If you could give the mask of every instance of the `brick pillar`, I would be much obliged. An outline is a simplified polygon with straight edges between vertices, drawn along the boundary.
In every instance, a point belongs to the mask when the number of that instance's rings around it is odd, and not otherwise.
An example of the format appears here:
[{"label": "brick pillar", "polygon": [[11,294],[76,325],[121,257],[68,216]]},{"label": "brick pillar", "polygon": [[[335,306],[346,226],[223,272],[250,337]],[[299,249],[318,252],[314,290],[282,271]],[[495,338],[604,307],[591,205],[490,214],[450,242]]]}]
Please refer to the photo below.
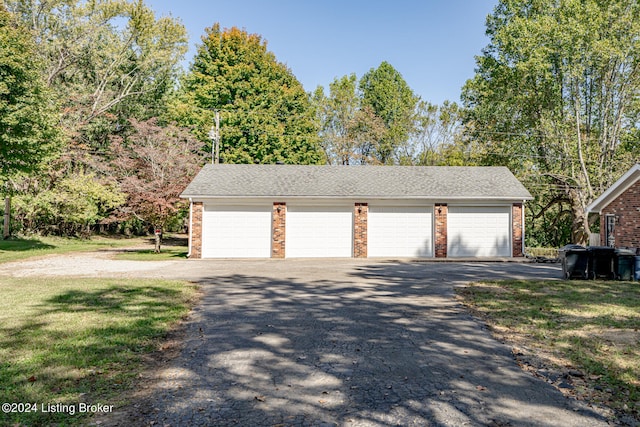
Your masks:
[{"label": "brick pillar", "polygon": [[447,204],[435,204],[435,258],[447,258],[447,220],[448,208]]},{"label": "brick pillar", "polygon": [[286,203],[282,202],[273,202],[272,219],[272,233],[271,258],[285,258],[285,249],[286,227]]},{"label": "brick pillar", "polygon": [[191,239],[190,244],[190,258],[198,259],[202,258],[202,229],[203,207],[203,202],[193,202],[191,205],[191,230],[190,235]]},{"label": "brick pillar", "polygon": [[353,256],[356,258],[367,258],[367,247],[368,241],[367,237],[368,203],[355,203],[354,210],[354,238],[353,247],[354,252]]},{"label": "brick pillar", "polygon": [[523,203],[514,203],[512,206],[512,257],[521,257],[524,255],[523,246],[523,224],[522,220],[523,210]]}]

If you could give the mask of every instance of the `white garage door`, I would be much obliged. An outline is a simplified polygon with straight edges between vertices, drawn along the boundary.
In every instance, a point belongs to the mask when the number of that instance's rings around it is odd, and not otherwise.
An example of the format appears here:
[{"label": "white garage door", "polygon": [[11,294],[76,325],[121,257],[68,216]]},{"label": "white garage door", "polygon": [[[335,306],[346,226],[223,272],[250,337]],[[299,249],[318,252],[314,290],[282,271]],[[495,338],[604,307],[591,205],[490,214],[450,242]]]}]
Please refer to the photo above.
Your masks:
[{"label": "white garage door", "polygon": [[397,256],[402,257],[433,257],[432,222],[432,209],[428,207],[410,207],[370,206],[367,225],[368,231],[368,256],[375,257]]},{"label": "white garage door", "polygon": [[271,206],[205,206],[203,215],[202,258],[267,258],[271,256]]},{"label": "white garage door", "polygon": [[286,257],[352,257],[353,252],[352,247],[352,233],[353,227],[352,212],[353,206],[329,206],[319,207],[293,206],[289,205],[287,210],[286,223]]},{"label": "white garage door", "polygon": [[447,257],[478,257],[501,256],[511,256],[511,232],[510,207],[463,207],[449,206],[447,220]]}]

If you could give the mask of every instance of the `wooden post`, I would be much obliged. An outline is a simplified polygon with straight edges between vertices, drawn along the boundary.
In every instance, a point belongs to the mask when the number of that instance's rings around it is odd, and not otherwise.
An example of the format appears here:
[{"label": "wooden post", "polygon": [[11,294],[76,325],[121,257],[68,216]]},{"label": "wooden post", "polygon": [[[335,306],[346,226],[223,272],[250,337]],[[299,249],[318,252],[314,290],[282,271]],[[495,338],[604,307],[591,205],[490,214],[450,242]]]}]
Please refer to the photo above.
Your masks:
[{"label": "wooden post", "polygon": [[10,197],[5,197],[4,216],[3,238],[3,239],[7,240],[10,236],[10,213],[11,201]]}]

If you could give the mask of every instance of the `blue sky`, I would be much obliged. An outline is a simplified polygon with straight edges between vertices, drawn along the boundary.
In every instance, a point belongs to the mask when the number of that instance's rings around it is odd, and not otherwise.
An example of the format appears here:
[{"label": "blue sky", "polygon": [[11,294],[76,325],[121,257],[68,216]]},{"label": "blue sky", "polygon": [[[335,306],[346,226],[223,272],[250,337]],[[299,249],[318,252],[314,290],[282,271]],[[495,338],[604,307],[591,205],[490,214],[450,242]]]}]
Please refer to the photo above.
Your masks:
[{"label": "blue sky", "polygon": [[326,88],[334,78],[353,73],[359,77],[385,60],[399,71],[415,93],[425,100],[438,104],[445,100],[459,101],[460,90],[465,81],[474,75],[475,58],[488,43],[485,33],[485,19],[495,6],[498,0],[398,0],[394,1],[362,0],[274,0],[270,1],[246,0],[145,0],[158,16],[170,15],[179,18],[189,31],[190,47],[185,66],[192,60],[205,28],[219,22],[223,28],[238,27],[261,35],[278,60],[289,67],[307,91],[313,91],[319,84]]}]

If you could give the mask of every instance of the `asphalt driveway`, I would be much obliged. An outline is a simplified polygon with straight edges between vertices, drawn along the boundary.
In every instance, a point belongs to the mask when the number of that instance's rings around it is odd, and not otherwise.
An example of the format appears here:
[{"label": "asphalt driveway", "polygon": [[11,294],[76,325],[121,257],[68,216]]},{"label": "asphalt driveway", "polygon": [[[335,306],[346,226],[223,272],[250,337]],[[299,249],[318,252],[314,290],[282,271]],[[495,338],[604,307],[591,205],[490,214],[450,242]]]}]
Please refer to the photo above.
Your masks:
[{"label": "asphalt driveway", "polygon": [[606,420],[590,407],[565,397],[550,385],[519,369],[508,347],[500,343],[453,298],[454,286],[484,278],[559,278],[559,267],[550,264],[393,262],[335,260],[194,261],[171,263],[170,267],[154,269],[149,275],[184,278],[202,283],[205,296],[188,323],[185,347],[171,365],[154,374],[153,384],[145,398],[136,402],[124,416],[130,425],[213,426],[464,426],[526,426],[576,426],[607,425]]}]

